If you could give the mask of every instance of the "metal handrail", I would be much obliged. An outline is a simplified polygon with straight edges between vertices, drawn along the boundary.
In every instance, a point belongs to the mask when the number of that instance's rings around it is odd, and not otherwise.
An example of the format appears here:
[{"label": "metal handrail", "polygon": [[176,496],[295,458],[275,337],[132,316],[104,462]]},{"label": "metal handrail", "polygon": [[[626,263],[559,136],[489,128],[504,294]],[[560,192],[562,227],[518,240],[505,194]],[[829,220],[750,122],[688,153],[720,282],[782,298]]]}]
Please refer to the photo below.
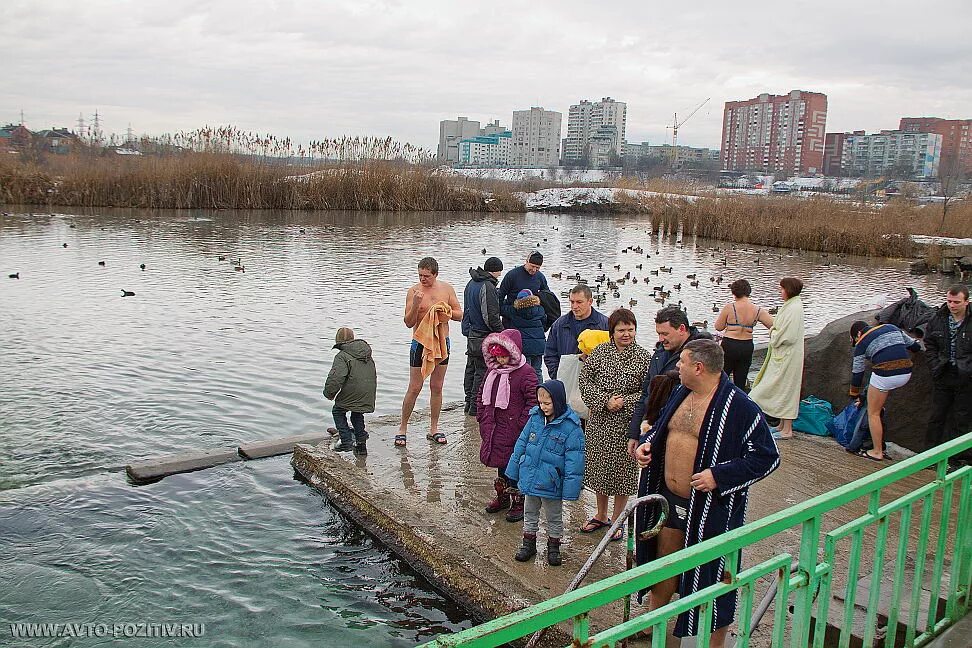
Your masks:
[{"label": "metal handrail", "polygon": [[[636,510],[641,506],[650,503],[654,503],[660,505],[662,509],[660,517],[653,527],[639,534],[639,540],[644,541],[652,538],[660,532],[669,516],[669,503],[662,495],[651,494],[628,501],[621,514],[612,523],[588,559],[565,589],[565,594],[574,591],[584,580],[596,562],[603,554],[617,529],[627,522],[627,537],[626,570],[630,570],[634,563],[634,518]],[[537,631],[526,644],[526,648],[534,648],[549,628],[545,627]],[[630,617],[630,603],[631,593],[624,596],[623,622],[627,622]]]},{"label": "metal handrail", "polygon": [[[972,449],[972,433],[968,433],[877,472],[723,534],[565,594],[452,635],[439,636],[427,646],[498,646],[573,618],[575,640],[582,644],[592,640],[594,646],[612,645],[644,629],[662,629],[668,619],[694,608],[700,608],[700,646],[707,646],[714,603],[718,597],[738,591],[741,605],[740,632],[747,636],[755,582],[775,571],[779,580],[773,635],[774,645],[783,646],[784,634],[789,631],[793,648],[809,646],[813,619],[813,596],[820,596],[813,642],[815,648],[821,648],[835,565],[834,546],[841,537],[853,537],[844,599],[853,602],[859,568],[864,527],[878,527],[874,563],[882,563],[891,515],[901,515],[903,523],[906,510],[921,507],[922,528],[931,530],[932,497],[942,497],[941,519],[935,521],[936,528],[945,529],[954,524],[952,575],[947,584],[945,617],[938,619],[937,606],[929,606],[927,618],[917,619],[917,607],[904,621],[909,629],[905,645],[921,645],[969,612],[972,601],[972,467],[966,466],[949,472],[948,460]],[[588,614],[596,608],[715,560],[725,560],[729,581],[718,583],[594,635],[590,636]],[[785,553],[739,572],[738,551],[797,526],[802,528],[796,575],[790,575],[792,556]],[[934,547],[926,548],[929,533],[920,534],[916,565],[930,559],[932,584],[941,583],[947,534],[940,532]],[[891,502],[881,502],[882,489],[927,468],[936,470],[935,480]],[[827,534],[821,529],[824,514],[861,499],[867,501],[867,513]],[[872,637],[881,579],[872,577],[865,638]],[[908,547],[900,541],[893,559],[896,581],[893,601],[900,600],[900,582]],[[795,595],[790,625],[787,621],[787,597]],[[828,559],[822,560],[818,556],[824,542]],[[959,497],[958,506],[950,506],[955,494]],[[841,629],[842,635],[851,629],[846,622]]]}]

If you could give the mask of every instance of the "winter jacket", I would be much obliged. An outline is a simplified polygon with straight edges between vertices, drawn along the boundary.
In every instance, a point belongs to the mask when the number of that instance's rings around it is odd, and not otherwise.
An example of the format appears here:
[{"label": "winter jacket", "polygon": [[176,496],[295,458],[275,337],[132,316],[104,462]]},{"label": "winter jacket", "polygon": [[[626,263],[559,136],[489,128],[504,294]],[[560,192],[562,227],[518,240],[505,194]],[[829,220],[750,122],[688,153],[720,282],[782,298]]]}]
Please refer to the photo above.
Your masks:
[{"label": "winter jacket", "polygon": [[[540,290],[549,290],[547,280],[543,273],[539,271],[531,276],[522,265],[514,268],[505,274],[499,288],[498,292],[500,303],[506,305],[512,305],[521,289],[529,289],[535,295],[539,294]],[[514,328],[504,316],[503,328]]]},{"label": "winter jacket", "polygon": [[544,362],[552,379],[556,379],[561,357],[565,355],[575,355],[579,353],[577,338],[584,330],[608,330],[608,317],[596,310],[592,309],[591,315],[583,320],[577,320],[571,311],[557,319],[549,330],[544,351]]},{"label": "winter jacket", "polygon": [[517,441],[505,473],[508,478],[516,480],[520,491],[526,495],[555,499],[574,500],[579,498],[582,488],[585,458],[585,438],[576,413],[567,405],[565,387],[560,381],[548,380],[541,385],[551,396],[554,407],[553,419],[548,423],[539,406],[532,408],[528,421]]},{"label": "winter jacket", "polygon": [[[499,379],[491,387],[491,405],[483,405],[483,393],[488,375],[482,381],[477,398],[477,419],[479,423],[481,439],[480,460],[486,466],[498,468],[506,467],[517,439],[528,419],[531,408],[537,404],[537,384],[536,373],[528,363],[508,374],[510,389],[509,406],[505,409],[498,409],[495,404],[495,395],[499,388]],[[499,344],[510,352],[511,365],[519,364],[522,354],[521,334],[513,328],[497,333],[492,333],[485,338],[484,345]],[[493,357],[484,352],[484,357],[490,373],[500,367]]]},{"label": "winter jacket", "polygon": [[[936,312],[935,317],[926,324],[926,331],[924,339],[926,358],[934,378],[942,376],[950,363],[951,351],[949,321],[950,313],[947,306],[943,304]],[[972,378],[972,329],[972,306],[969,306],[956,334],[955,362],[960,376],[967,378]]]},{"label": "winter jacket", "polygon": [[[656,344],[650,364],[648,373],[643,384],[642,397],[635,406],[634,412],[628,430],[628,438],[638,440],[641,435],[641,423],[644,418],[646,406],[649,400],[651,380],[656,376],[671,370],[675,370],[683,346],[673,352],[666,351],[660,342]],[[693,326],[688,329],[690,334],[685,343],[697,339],[712,339],[712,335]]]},{"label": "winter jacket", "polygon": [[523,353],[528,357],[544,355],[545,333],[544,326],[546,315],[538,296],[532,295],[527,297],[516,299],[512,305],[503,305],[502,310],[503,315],[509,323],[509,327],[521,331],[523,342]]},{"label": "winter jacket", "polygon": [[503,328],[497,286],[497,279],[490,273],[480,268],[470,268],[469,273],[471,277],[464,290],[463,305],[463,316],[461,322],[461,329],[462,335],[468,338],[467,347],[467,355],[481,355],[482,340],[491,332],[500,332]]},{"label": "winter jacket", "polygon": [[334,359],[323,390],[325,398],[335,400],[335,406],[351,412],[362,413],[370,413],[375,411],[377,383],[376,367],[372,357],[372,349],[366,341],[361,339],[353,340],[333,345],[339,352]]}]

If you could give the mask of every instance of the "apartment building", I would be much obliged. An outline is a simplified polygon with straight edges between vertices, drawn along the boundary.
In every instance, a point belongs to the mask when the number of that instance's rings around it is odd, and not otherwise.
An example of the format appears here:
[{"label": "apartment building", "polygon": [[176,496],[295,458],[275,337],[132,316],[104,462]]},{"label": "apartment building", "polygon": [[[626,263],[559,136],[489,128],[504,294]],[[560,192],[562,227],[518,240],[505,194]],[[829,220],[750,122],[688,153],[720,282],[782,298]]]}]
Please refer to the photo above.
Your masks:
[{"label": "apartment building", "polygon": [[927,178],[938,176],[941,158],[942,136],[936,133],[917,133],[898,130],[883,130],[878,133],[867,134],[863,131],[848,133],[828,133],[826,139],[825,174],[833,176],[854,176],[877,177],[887,175],[906,175]]},{"label": "apartment building", "polygon": [[972,119],[945,119],[933,117],[905,117],[899,121],[899,131],[922,133],[934,133],[942,136],[941,158],[943,162],[954,158],[966,173],[972,173]]},{"label": "apartment building", "polygon": [[511,166],[529,168],[543,168],[559,166],[562,122],[562,113],[545,110],[541,107],[532,107],[527,110],[514,111],[512,123]]},{"label": "apartment building", "polygon": [[582,100],[569,108],[568,118],[567,135],[564,141],[564,160],[567,164],[585,162],[595,168],[601,168],[624,155],[624,142],[626,134],[626,103],[617,101],[608,96],[597,102]]},{"label": "apartment building", "polygon": [[827,96],[821,93],[794,90],[785,95],[761,94],[755,98],[743,101],[730,101],[725,104],[720,158],[724,170],[755,171],[801,175],[822,173],[823,167],[827,105]]},{"label": "apartment building", "polygon": [[461,140],[458,146],[458,166],[465,167],[509,167],[511,162],[512,134],[508,129],[494,134],[474,137]]}]

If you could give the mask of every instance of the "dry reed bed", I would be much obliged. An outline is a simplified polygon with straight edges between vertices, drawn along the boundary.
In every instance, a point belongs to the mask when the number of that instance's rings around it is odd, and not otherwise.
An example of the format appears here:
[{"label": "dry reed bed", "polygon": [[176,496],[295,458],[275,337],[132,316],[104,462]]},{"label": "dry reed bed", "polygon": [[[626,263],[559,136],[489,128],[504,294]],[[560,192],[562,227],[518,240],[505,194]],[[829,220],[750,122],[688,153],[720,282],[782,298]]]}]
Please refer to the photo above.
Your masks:
[{"label": "dry reed bed", "polygon": [[917,206],[901,201],[877,207],[823,198],[800,199],[796,198],[737,196],[700,198],[693,202],[659,197],[626,196],[620,193],[621,211],[649,214],[653,229],[676,230],[681,227],[686,234],[740,243],[867,256],[902,257],[914,256],[920,246],[911,241],[910,234],[921,234],[960,237],[972,236],[972,203],[959,203],[949,208],[945,226],[941,230],[942,210],[940,205]]},{"label": "dry reed bed", "polygon": [[[79,155],[47,158],[42,164],[0,159],[0,202],[95,207],[238,209],[319,209],[421,211],[519,211],[524,206],[508,192],[494,190],[490,195],[432,174],[429,167],[382,160],[320,164],[297,167],[266,163],[231,154],[205,152],[163,156],[97,157]],[[326,170],[297,180],[292,176]]]}]

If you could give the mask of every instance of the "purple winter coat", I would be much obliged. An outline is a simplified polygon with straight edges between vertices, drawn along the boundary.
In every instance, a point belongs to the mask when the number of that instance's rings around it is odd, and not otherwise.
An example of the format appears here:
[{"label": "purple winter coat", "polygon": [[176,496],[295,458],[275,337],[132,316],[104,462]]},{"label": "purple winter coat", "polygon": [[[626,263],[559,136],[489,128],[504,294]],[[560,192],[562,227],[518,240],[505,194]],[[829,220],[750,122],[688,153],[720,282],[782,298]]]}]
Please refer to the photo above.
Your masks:
[{"label": "purple winter coat", "polygon": [[[488,376],[498,365],[487,351],[490,344],[497,343],[509,350],[512,364],[516,364],[522,356],[522,337],[517,329],[507,329],[501,332],[488,334],[483,343],[483,354],[489,371],[483,380],[477,398],[477,415],[482,441],[479,460],[488,467],[506,468],[519,435],[528,419],[531,408],[537,404],[537,383],[536,372],[530,364],[526,363],[509,374],[510,392],[509,406],[504,410],[495,407],[495,396],[491,405],[482,405],[482,392]],[[499,386],[499,379],[492,387],[494,396]]]}]

